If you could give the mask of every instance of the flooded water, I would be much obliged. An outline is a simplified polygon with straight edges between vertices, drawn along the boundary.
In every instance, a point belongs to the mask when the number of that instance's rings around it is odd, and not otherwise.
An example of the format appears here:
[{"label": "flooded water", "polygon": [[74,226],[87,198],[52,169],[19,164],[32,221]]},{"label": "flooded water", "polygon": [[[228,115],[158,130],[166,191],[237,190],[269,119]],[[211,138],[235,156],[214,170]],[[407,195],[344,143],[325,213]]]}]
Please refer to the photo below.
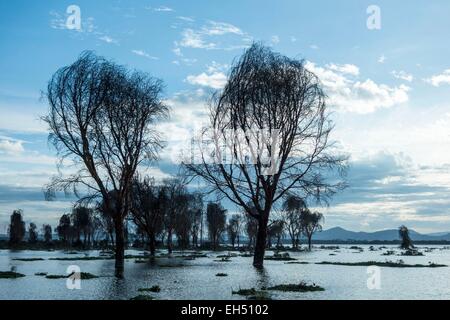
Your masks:
[{"label": "flooded water", "polygon": [[[450,265],[450,248],[439,246],[428,246],[431,250],[419,247],[425,256],[382,256],[388,250],[394,250],[399,253],[398,249],[388,246],[380,250],[380,246],[375,246],[376,251],[370,251],[368,246],[361,246],[363,251],[352,249],[348,246],[342,246],[337,250],[315,248],[313,252],[290,253],[291,257],[310,264],[289,264],[283,261],[266,261],[264,270],[260,271],[252,268],[252,257],[234,257],[228,262],[217,262],[217,256],[224,252],[204,252],[209,256],[190,260],[179,258],[158,258],[155,263],[136,263],[134,258],[127,260],[125,268],[125,279],[121,280],[114,278],[114,260],[74,261],[56,261],[47,259],[85,256],[84,252],[70,255],[61,251],[50,252],[44,251],[0,251],[0,271],[14,270],[27,276],[16,279],[0,279],[0,299],[22,299],[67,300],[90,299],[100,300],[107,299],[129,299],[139,294],[138,289],[159,285],[162,292],[149,294],[158,299],[188,299],[192,300],[213,299],[246,299],[244,297],[232,294],[232,290],[248,288],[259,288],[282,284],[297,283],[304,281],[324,287],[324,292],[290,293],[271,291],[272,299],[450,299],[450,267],[436,268],[393,268],[383,267],[379,269],[380,289],[368,289],[367,281],[370,276],[366,267],[352,266],[320,265],[314,263],[325,261],[336,262],[396,261],[401,259],[407,264],[427,264],[431,262]],[[66,279],[49,279],[34,274],[42,271],[50,274],[65,275],[68,267],[72,265],[78,265],[82,272],[88,272],[100,277],[92,280],[82,280],[80,290],[68,290],[66,284]],[[16,261],[17,258],[42,258],[47,260],[41,261]],[[143,252],[128,250],[127,254],[139,255]],[[89,256],[99,256],[99,251],[90,251]],[[227,273],[228,277],[217,277],[216,273]]]}]

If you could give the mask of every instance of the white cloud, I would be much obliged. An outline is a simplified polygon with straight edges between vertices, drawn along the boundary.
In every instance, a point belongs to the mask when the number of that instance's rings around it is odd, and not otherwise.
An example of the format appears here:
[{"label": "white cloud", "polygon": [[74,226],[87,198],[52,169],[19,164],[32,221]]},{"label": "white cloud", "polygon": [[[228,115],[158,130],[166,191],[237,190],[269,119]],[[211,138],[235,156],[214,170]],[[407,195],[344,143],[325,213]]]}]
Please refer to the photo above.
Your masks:
[{"label": "white cloud", "polygon": [[395,77],[395,78],[403,80],[410,82],[412,82],[414,79],[413,75],[408,73],[404,71],[395,71],[395,70],[390,73]]},{"label": "white cloud", "polygon": [[225,85],[227,81],[227,77],[225,71],[230,67],[226,64],[221,64],[214,61],[209,65],[207,67],[207,71],[202,73],[198,75],[189,75],[186,79],[187,82],[193,85],[198,85],[215,89],[222,89]]},{"label": "white cloud", "polygon": [[315,44],[311,44],[313,45],[310,45],[310,48],[314,50],[318,50],[319,48],[319,46]]},{"label": "white cloud", "polygon": [[386,59],[385,55],[381,55],[378,60],[379,63],[383,64],[386,60]]},{"label": "white cloud", "polygon": [[355,76],[358,76],[359,74],[359,68],[356,66],[352,64],[345,64],[341,65],[335,64],[328,64],[326,67],[334,71],[341,72],[339,73],[347,74]]},{"label": "white cloud", "polygon": [[118,44],[119,42],[119,41],[109,36],[105,35],[104,35],[100,37],[99,36],[99,40],[103,41],[109,44]]},{"label": "white cloud", "polygon": [[181,39],[179,42],[175,42],[175,47],[185,47],[190,48],[211,50],[213,49],[232,50],[245,47],[248,45],[238,44],[240,45],[230,44],[223,45],[218,39],[218,37],[227,36],[228,40],[230,36],[239,37],[241,42],[247,42],[248,38],[244,32],[239,28],[229,23],[212,21],[208,21],[204,26],[197,30],[190,28],[184,29],[181,33]]},{"label": "white cloud", "polygon": [[429,78],[425,79],[426,82],[431,84],[436,87],[438,87],[442,85],[443,84],[450,84],[450,69],[446,69],[448,70],[444,70],[441,74],[437,74],[432,76]]},{"label": "white cloud", "polygon": [[160,58],[153,56],[152,56],[146,52],[142,50],[132,50],[132,54],[133,53],[139,56],[144,57],[148,59],[154,60],[158,60]]},{"label": "white cloud", "polygon": [[271,40],[272,44],[277,44],[281,41],[280,40],[279,36],[275,35],[271,37]]},{"label": "white cloud", "polygon": [[220,72],[206,73],[205,72],[198,75],[191,75],[186,78],[187,82],[194,85],[198,85],[208,87],[210,87],[214,89],[220,89],[224,87],[226,83],[227,79],[227,77],[224,73]]},{"label": "white cloud", "polygon": [[208,21],[208,24],[202,27],[202,33],[207,35],[214,36],[229,34],[244,35],[243,31],[239,28],[233,25],[228,23],[212,21]]},{"label": "white cloud", "polygon": [[158,6],[160,7],[153,8],[149,7],[148,9],[153,9],[153,11],[158,12],[172,12],[175,10],[171,8],[166,6]]},{"label": "white cloud", "polygon": [[1,153],[12,154],[19,154],[23,152],[24,150],[22,141],[4,140],[0,140],[0,155]]},{"label": "white cloud", "polygon": [[195,22],[195,19],[194,19],[190,17],[182,16],[178,16],[177,19],[187,22]]},{"label": "white cloud", "polygon": [[353,112],[362,114],[374,112],[381,108],[388,108],[405,102],[409,100],[408,92],[410,88],[404,85],[393,87],[383,84],[378,84],[370,79],[359,81],[352,78],[348,78],[347,75],[356,75],[360,72],[356,66],[350,65],[345,65],[341,66],[330,64],[323,67],[318,67],[313,63],[308,61],[305,66],[309,70],[318,76],[324,86],[325,92],[329,98],[328,103],[339,111],[344,112]]},{"label": "white cloud", "polygon": [[295,36],[291,36],[290,39],[290,41],[294,43],[297,42],[297,38]]},{"label": "white cloud", "polygon": [[180,46],[184,47],[200,49],[214,49],[216,46],[216,44],[211,42],[207,42],[205,41],[202,33],[197,32],[192,29],[185,29],[182,33],[182,39],[179,44]]}]

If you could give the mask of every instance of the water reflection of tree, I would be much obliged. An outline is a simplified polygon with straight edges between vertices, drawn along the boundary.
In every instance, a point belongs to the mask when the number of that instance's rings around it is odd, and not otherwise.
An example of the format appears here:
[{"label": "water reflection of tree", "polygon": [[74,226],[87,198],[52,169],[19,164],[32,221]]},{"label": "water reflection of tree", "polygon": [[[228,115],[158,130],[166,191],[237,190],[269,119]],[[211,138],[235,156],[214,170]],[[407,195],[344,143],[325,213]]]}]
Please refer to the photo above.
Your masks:
[{"label": "water reflection of tree", "polygon": [[266,268],[256,268],[252,270],[254,270],[256,275],[256,286],[260,288],[269,286],[269,281],[270,279],[269,274]]}]

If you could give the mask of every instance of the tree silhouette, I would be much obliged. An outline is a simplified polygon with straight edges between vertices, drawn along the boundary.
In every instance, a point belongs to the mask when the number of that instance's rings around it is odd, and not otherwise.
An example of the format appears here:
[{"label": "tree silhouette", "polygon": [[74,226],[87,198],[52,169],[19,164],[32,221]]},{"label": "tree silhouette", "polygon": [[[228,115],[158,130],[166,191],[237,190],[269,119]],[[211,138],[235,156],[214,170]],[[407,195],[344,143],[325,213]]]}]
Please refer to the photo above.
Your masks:
[{"label": "tree silhouette", "polygon": [[400,248],[403,249],[408,250],[414,248],[414,246],[411,239],[410,240],[409,232],[408,228],[406,226],[402,225],[403,226],[399,227],[399,236],[401,240],[401,243]]},{"label": "tree silhouette", "polygon": [[323,214],[322,214],[318,212],[312,212],[308,209],[302,211],[301,217],[302,227],[303,232],[307,238],[308,242],[308,250],[311,251],[312,247],[312,237],[315,232],[319,232],[322,231],[322,226],[321,224],[324,219]]},{"label": "tree silhouette", "polygon": [[9,233],[10,239],[10,243],[14,245],[16,245],[23,241],[23,239],[25,235],[25,224],[23,220],[23,211],[21,210],[14,210],[10,218]]},{"label": "tree silhouette", "polygon": [[36,243],[38,239],[38,233],[36,224],[32,223],[30,223],[28,231],[29,242],[32,243]]},{"label": "tree silhouette", "polygon": [[285,222],[285,227],[291,239],[293,249],[298,249],[300,242],[300,238],[302,231],[302,215],[305,210],[307,210],[307,207],[305,203],[301,198],[291,195],[289,195],[285,200],[282,207],[281,213]]},{"label": "tree silhouette", "polygon": [[103,205],[103,211],[111,217],[114,223],[116,252],[115,268],[117,277],[123,277],[125,240],[124,221],[130,210],[130,196],[134,176],[138,166],[156,158],[158,152],[162,145],[158,134],[153,126],[156,120],[167,115],[167,109],[161,100],[162,82],[140,72],[132,72],[91,52],[84,52],[73,65],[59,69],[49,82],[46,94],[50,109],[48,115],[43,118],[50,130],[49,140],[55,147],[61,160],[71,161],[79,170],[71,176],[56,176],[46,188],[47,199],[51,199],[57,191],[74,191],[81,201],[89,202],[99,198]]},{"label": "tree silhouette", "polygon": [[[281,198],[290,191],[304,198],[312,196],[319,201],[325,201],[336,192],[345,186],[341,178],[345,170],[346,157],[337,154],[328,138],[333,126],[327,112],[324,93],[318,78],[304,67],[303,62],[280,55],[259,44],[253,44],[232,67],[225,88],[213,95],[210,111],[210,128],[202,132],[198,155],[194,161],[184,163],[186,169],[192,178],[200,178],[207,182],[212,191],[218,192],[233,203],[243,208],[245,212],[257,221],[258,227],[253,265],[259,268],[263,266],[269,218],[272,209]],[[209,141],[212,147],[202,147],[205,141]],[[327,179],[336,173],[334,179]],[[231,161],[223,161],[225,156]]]},{"label": "tree silhouette", "polygon": [[216,250],[219,244],[222,235],[226,228],[226,214],[227,210],[224,209],[220,204],[216,203],[209,203],[207,206],[206,216],[209,238],[212,244],[213,250]]}]

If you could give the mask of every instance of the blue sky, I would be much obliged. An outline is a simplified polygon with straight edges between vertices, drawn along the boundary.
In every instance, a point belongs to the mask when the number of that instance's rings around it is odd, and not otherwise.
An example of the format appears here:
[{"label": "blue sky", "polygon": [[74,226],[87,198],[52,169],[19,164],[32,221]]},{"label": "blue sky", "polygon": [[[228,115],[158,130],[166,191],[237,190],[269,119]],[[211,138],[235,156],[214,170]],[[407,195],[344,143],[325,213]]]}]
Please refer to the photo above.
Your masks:
[{"label": "blue sky", "polygon": [[[170,159],[195,122],[202,120],[206,99],[211,91],[222,87],[230,64],[253,41],[261,41],[287,56],[305,59],[307,67],[319,76],[329,97],[328,103],[337,126],[332,136],[351,157],[349,177],[350,188],[335,198],[330,207],[322,209],[326,216],[326,227],[341,226],[349,229],[370,231],[398,227],[401,223],[422,232],[450,231],[450,134],[450,46],[448,42],[450,2],[444,0],[431,2],[346,0],[342,1],[205,1],[55,1],[31,1],[20,0],[0,2],[0,233],[4,233],[10,213],[17,208],[24,209],[26,222],[49,223],[55,225],[58,217],[70,209],[71,199],[61,199],[50,203],[43,200],[42,187],[56,171],[55,153],[47,143],[46,127],[39,119],[47,110],[40,96],[52,74],[60,67],[72,63],[83,50],[92,50],[123,65],[148,72],[164,80],[166,85],[165,98],[172,109],[172,120],[160,126],[170,143],[159,165],[149,169],[147,173],[163,178],[173,171]],[[68,5],[77,5],[81,11],[81,30],[68,30],[65,24]],[[369,30],[366,25],[368,5],[377,5],[381,11],[381,30]]]}]

